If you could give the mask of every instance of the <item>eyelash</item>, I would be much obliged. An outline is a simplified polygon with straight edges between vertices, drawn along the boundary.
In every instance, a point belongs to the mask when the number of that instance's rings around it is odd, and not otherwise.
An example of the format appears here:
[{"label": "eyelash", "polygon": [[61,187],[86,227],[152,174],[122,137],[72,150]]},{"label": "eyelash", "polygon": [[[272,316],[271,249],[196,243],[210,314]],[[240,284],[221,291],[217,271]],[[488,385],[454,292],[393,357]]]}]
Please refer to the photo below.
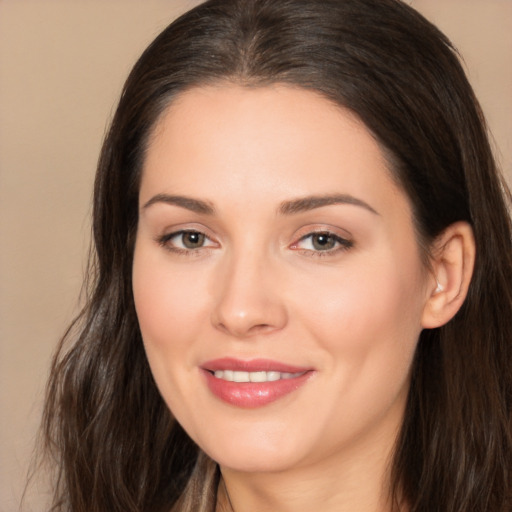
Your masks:
[{"label": "eyelash", "polygon": [[[352,241],[341,237],[329,231],[319,231],[311,232],[300,238],[298,242],[292,244],[291,248],[300,252],[305,255],[312,257],[328,257],[336,255],[341,252],[351,249],[355,245]],[[308,239],[311,239],[315,236],[324,236],[334,241],[336,245],[333,248],[324,250],[306,249],[298,247],[300,243]],[[312,240],[310,244],[313,244]]]},{"label": "eyelash", "polygon": [[[349,250],[355,245],[352,241],[341,237],[329,231],[314,231],[303,236],[289,247],[309,257],[327,257],[336,255],[340,252]],[[190,256],[197,255],[205,250],[209,250],[214,245],[204,245],[194,248],[181,248],[169,243],[173,239],[188,234],[197,234],[204,237],[204,240],[212,241],[206,234],[200,231],[191,229],[186,229],[166,234],[157,238],[159,245],[171,252],[182,255]],[[306,249],[298,247],[300,243],[315,236],[324,236],[334,241],[335,247],[324,250]]]},{"label": "eyelash", "polygon": [[170,241],[174,238],[188,234],[197,234],[204,237],[205,241],[206,240],[212,241],[206,234],[200,231],[191,229],[185,229],[170,233],[169,233],[157,238],[157,242],[164,248],[169,251],[181,255],[190,256],[194,256],[199,255],[199,251],[209,250],[212,246],[208,245],[195,248],[183,248],[170,244]]}]

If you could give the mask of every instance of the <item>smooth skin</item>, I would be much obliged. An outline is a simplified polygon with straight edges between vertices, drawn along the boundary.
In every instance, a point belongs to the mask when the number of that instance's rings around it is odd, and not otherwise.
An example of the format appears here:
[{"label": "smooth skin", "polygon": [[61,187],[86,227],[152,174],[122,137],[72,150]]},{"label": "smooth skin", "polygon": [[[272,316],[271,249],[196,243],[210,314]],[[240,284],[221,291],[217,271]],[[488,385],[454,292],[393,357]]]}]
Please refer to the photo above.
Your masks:
[{"label": "smooth skin", "polygon": [[[424,266],[416,238],[409,200],[393,179],[381,149],[366,127],[351,113],[336,106],[316,93],[286,86],[246,88],[228,83],[184,91],[163,114],[150,139],[140,188],[140,209],[133,268],[133,293],[146,352],[157,386],[174,415],[194,441],[221,466],[222,478],[218,508],[240,512],[297,512],[317,510],[343,512],[383,512],[388,510],[389,462],[404,412],[413,355],[421,329],[443,325],[457,312],[466,295],[474,259],[474,241],[468,224],[454,223],[436,242],[429,270]],[[250,409],[228,405],[210,392],[199,367],[206,361],[225,357],[247,360],[264,358],[311,369],[311,378],[297,390],[266,406]]]}]

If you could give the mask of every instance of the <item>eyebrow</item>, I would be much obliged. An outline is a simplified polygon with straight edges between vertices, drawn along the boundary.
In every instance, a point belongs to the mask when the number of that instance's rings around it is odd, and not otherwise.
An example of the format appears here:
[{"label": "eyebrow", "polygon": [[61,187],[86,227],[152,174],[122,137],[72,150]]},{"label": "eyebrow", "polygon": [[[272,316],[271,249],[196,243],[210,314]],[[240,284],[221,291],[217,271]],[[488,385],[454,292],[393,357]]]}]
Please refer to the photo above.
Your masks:
[{"label": "eyebrow", "polygon": [[146,209],[154,204],[161,203],[178,206],[200,214],[209,215],[215,215],[215,210],[213,206],[210,202],[179,195],[157,194],[143,205],[143,209]]},{"label": "eyebrow", "polygon": [[[346,194],[335,194],[333,195],[309,196],[288,201],[282,202],[278,208],[278,212],[283,215],[291,215],[327,206],[345,204],[361,207],[376,215],[380,215],[377,211],[367,203],[353,196]],[[142,208],[146,209],[154,204],[161,203],[172,205],[184,208],[193,212],[206,215],[215,215],[215,209],[212,203],[186,196],[163,194],[157,194],[144,204]]]},{"label": "eyebrow", "polygon": [[279,213],[286,215],[290,215],[311,210],[325,206],[345,204],[361,207],[376,215],[380,215],[376,210],[367,203],[362,200],[350,195],[344,194],[335,194],[331,195],[309,196],[281,203],[279,209]]}]

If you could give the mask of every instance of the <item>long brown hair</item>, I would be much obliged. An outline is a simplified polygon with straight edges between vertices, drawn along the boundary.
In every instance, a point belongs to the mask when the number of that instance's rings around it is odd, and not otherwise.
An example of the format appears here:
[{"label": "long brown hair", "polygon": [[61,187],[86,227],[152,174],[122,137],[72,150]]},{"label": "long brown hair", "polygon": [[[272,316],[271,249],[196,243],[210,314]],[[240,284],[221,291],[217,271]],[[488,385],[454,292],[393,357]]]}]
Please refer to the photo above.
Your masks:
[{"label": "long brown hair", "polygon": [[224,81],[251,87],[282,83],[310,89],[354,112],[375,136],[392,165],[394,176],[412,202],[418,240],[427,260],[429,244],[451,223],[462,220],[472,224],[477,248],[476,264],[467,300],[453,320],[441,328],[422,331],[413,364],[412,381],[403,426],[398,439],[392,467],[393,492],[397,502],[406,502],[411,512],[510,512],[512,477],[512,234],[508,208],[509,196],[493,159],[481,110],[450,42],[440,31],[411,8],[397,0],[210,0],[185,14],[164,30],[142,55],[127,80],[100,158],[95,185],[93,224],[94,243],[87,305],[62,341],[52,366],[43,424],[45,451],[58,463],[53,510],[80,512],[201,511],[214,510],[219,475],[217,467],[190,439],[173,418],[156,389],[143,349],[132,297],[131,276],[140,175],[148,137],[160,115],[178,93],[195,86]]}]

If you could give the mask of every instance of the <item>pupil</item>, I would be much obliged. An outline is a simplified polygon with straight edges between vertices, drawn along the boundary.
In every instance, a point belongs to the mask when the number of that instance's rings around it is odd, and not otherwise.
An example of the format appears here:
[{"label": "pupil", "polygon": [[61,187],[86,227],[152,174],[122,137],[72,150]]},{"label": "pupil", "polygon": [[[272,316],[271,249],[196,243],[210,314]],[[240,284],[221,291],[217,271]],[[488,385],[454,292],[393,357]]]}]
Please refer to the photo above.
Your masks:
[{"label": "pupil", "polygon": [[183,237],[183,243],[185,247],[193,249],[193,248],[197,248],[202,246],[204,242],[204,235],[200,233],[194,232],[188,232],[190,233],[185,233]]},{"label": "pupil", "polygon": [[334,238],[330,235],[326,234],[317,234],[313,236],[312,242],[315,249],[322,250],[326,250],[331,249],[335,246],[335,242]]}]

